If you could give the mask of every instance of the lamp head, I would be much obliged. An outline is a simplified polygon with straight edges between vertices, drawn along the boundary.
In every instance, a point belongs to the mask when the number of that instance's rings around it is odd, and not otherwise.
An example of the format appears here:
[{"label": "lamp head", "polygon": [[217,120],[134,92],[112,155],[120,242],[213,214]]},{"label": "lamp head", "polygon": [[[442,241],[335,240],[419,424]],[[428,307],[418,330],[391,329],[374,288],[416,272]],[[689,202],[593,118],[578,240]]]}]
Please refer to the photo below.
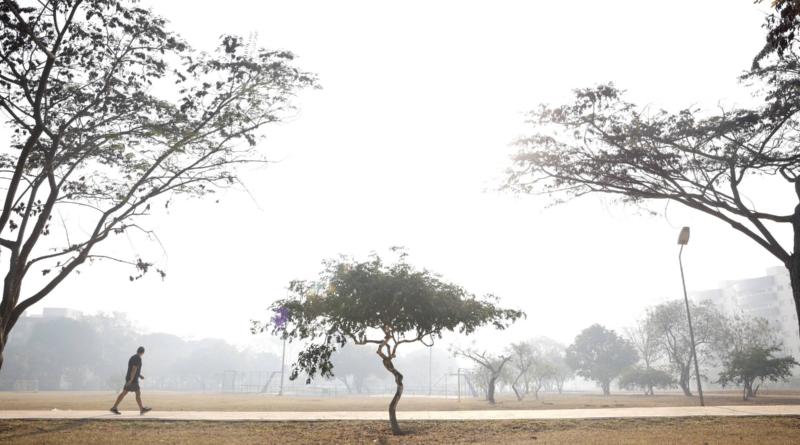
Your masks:
[{"label": "lamp head", "polygon": [[690,228],[688,227],[683,227],[679,235],[678,242],[679,245],[687,245],[689,241],[690,235]]}]

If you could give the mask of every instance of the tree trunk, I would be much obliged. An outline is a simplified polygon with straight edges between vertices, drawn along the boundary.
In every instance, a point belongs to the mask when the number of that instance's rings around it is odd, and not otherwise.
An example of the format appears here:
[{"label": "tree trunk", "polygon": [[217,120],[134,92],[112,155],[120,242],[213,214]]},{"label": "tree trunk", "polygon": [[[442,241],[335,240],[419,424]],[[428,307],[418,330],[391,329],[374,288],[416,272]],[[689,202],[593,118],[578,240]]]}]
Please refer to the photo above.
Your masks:
[{"label": "tree trunk", "polygon": [[755,389],[754,389],[752,393],[752,397],[757,397],[757,393],[760,387],[760,383],[759,385],[757,385]]},{"label": "tree trunk", "polygon": [[4,358],[4,350],[6,342],[6,336],[5,336],[2,324],[2,318],[0,318],[0,373],[2,370],[2,366]]},{"label": "tree trunk", "polygon": [[496,382],[497,375],[493,375],[489,381],[487,393],[487,399],[490,403],[491,404],[495,404],[494,396],[495,388],[495,380]]},{"label": "tree trunk", "polygon": [[518,400],[518,401],[522,401],[524,396],[524,394],[517,390],[516,386],[515,386],[519,379],[527,370],[526,370],[519,374],[518,376],[512,384],[511,386]]},{"label": "tree trunk", "polygon": [[362,377],[358,377],[354,376],[354,382],[356,389],[357,394],[362,394],[364,378]]},{"label": "tree trunk", "polygon": [[606,382],[601,382],[601,387],[604,395],[610,395],[610,381]]},{"label": "tree trunk", "polygon": [[395,380],[397,387],[396,393],[391,402],[389,408],[390,421],[393,434],[398,436],[403,434],[399,426],[396,415],[396,409],[403,392],[403,375],[394,368],[393,364],[389,358],[383,359],[383,363],[386,369],[395,376]]},{"label": "tree trunk", "polygon": [[[788,269],[789,273],[793,299],[797,316],[796,324],[800,327],[800,257],[798,257],[800,254],[800,203],[795,208],[792,218],[793,236],[793,250],[789,259],[784,265]],[[795,180],[794,184],[796,195],[800,200],[800,180]]]},{"label": "tree trunk", "polygon": [[345,377],[338,377],[339,380],[344,383],[348,392],[348,394],[351,394],[352,392],[350,386],[347,381],[347,376],[343,376]]}]

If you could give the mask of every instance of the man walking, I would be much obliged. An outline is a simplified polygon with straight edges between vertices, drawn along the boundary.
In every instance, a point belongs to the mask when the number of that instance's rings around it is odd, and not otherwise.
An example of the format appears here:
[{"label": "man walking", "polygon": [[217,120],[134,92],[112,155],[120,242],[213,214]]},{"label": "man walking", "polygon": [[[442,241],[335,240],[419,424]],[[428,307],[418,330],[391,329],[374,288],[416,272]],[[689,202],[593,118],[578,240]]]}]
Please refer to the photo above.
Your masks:
[{"label": "man walking", "polygon": [[141,375],[142,362],[141,358],[145,351],[144,347],[139,347],[136,354],[129,359],[128,366],[124,388],[117,399],[115,404],[109,411],[117,415],[121,414],[117,408],[128,392],[135,392],[136,396],[136,401],[140,409],[140,414],[143,415],[152,410],[148,408],[143,407],[141,399],[141,393],[138,380],[146,378]]}]

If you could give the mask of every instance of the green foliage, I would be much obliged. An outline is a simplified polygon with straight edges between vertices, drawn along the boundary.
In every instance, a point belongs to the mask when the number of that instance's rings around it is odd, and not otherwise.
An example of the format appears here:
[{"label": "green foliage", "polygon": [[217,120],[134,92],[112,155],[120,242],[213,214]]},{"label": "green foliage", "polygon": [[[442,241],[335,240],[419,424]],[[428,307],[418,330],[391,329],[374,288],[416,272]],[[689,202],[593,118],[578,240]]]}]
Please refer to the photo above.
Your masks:
[{"label": "green foliage", "polygon": [[786,381],[792,376],[792,368],[799,363],[791,356],[777,357],[773,355],[781,352],[781,348],[777,346],[749,346],[743,349],[734,351],[723,361],[724,370],[719,375],[717,383],[723,386],[734,385],[743,387],[743,399],[745,400],[756,395],[757,389],[752,388],[754,383],[768,381],[778,382],[779,380]]},{"label": "green foliage", "polygon": [[[524,316],[522,311],[497,308],[497,297],[489,294],[480,300],[460,286],[442,281],[439,276],[426,269],[417,270],[405,261],[405,254],[400,254],[397,263],[387,264],[376,254],[372,254],[369,261],[359,262],[345,256],[324,261],[320,279],[316,281],[293,281],[290,285],[292,297],[274,302],[272,308],[278,316],[272,327],[273,331],[290,340],[308,340],[309,344],[293,366],[291,379],[295,379],[302,372],[308,375],[307,384],[318,374],[324,377],[333,377],[333,369],[330,362],[331,353],[349,342],[374,345],[377,353],[385,360],[395,359],[397,347],[404,343],[421,342],[429,345],[446,330],[469,335],[478,327],[489,324],[498,329],[504,329],[511,323]],[[268,327],[255,323],[254,331],[262,330]]]},{"label": "green foliage", "polygon": [[618,384],[620,389],[629,390],[640,390],[644,391],[646,395],[651,394],[651,388],[665,389],[669,389],[677,387],[675,380],[669,372],[654,368],[648,368],[640,366],[634,366],[623,371],[619,378]]},{"label": "green foliage", "polygon": [[566,355],[566,363],[575,371],[577,375],[596,382],[605,394],[610,394],[610,383],[625,369],[635,364],[638,360],[638,354],[630,342],[618,336],[615,331],[606,329],[598,323],[583,330],[575,339],[574,343],[567,348]]},{"label": "green foliage", "polygon": [[306,384],[318,375],[328,379],[334,377],[332,354],[350,342],[360,345],[372,345],[383,362],[383,366],[394,376],[398,389],[389,407],[390,421],[394,435],[402,434],[396,416],[396,407],[403,393],[403,375],[394,367],[397,349],[401,344],[419,342],[429,346],[446,331],[472,334],[479,326],[490,325],[502,330],[525,315],[522,311],[497,308],[497,297],[489,295],[479,299],[460,286],[442,281],[439,276],[426,269],[417,270],[405,261],[406,255],[401,248],[391,248],[395,252],[399,252],[399,259],[394,264],[385,264],[377,254],[373,253],[368,261],[360,262],[346,256],[324,261],[320,279],[315,281],[291,281],[289,288],[293,296],[274,302],[271,308],[275,314],[266,326],[253,320],[252,333],[269,330],[285,339],[306,341],[306,345],[293,365],[290,379],[295,380],[301,372],[307,375]]}]

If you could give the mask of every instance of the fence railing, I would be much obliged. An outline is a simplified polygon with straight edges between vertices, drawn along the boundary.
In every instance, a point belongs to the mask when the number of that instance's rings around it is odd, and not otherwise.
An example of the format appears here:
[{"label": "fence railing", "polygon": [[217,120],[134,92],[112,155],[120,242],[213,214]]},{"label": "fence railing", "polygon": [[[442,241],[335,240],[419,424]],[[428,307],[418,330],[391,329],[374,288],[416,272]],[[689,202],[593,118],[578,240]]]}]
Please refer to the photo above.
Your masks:
[{"label": "fence railing", "polygon": [[[359,393],[356,388],[351,385],[350,391],[344,386],[333,381],[329,382],[315,382],[312,386],[285,381],[281,388],[280,371],[264,372],[245,372],[229,370],[222,373],[218,386],[219,392],[227,394],[256,395],[279,395],[301,397],[392,397],[396,391],[396,385],[365,385]],[[448,374],[439,379],[432,387],[416,385],[404,385],[403,397],[456,398],[466,398],[475,396],[468,386],[467,379],[462,375],[460,381],[456,376]]]}]

